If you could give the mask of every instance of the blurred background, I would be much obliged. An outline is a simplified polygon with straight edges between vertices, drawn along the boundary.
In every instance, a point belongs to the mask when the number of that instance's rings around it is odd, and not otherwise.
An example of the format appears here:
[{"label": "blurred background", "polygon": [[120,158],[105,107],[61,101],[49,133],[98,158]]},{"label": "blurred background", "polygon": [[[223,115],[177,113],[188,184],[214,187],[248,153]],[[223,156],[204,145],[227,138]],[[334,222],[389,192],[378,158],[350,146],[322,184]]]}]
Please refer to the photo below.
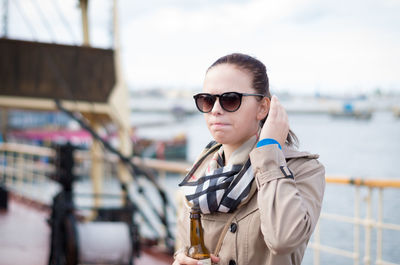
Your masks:
[{"label": "blurred background", "polygon": [[[300,140],[299,149],[319,154],[328,174],[322,217],[305,255],[303,264],[400,264],[399,246],[400,216],[397,210],[400,181],[397,166],[400,162],[400,18],[400,2],[396,0],[341,1],[289,0],[278,1],[258,0],[209,1],[153,0],[146,1],[110,0],[0,0],[1,29],[0,100],[1,122],[1,191],[0,236],[0,264],[21,264],[35,257],[35,264],[79,264],[88,262],[123,264],[136,260],[140,264],[170,264],[174,241],[177,185],[187,169],[211,138],[200,113],[196,110],[192,96],[201,90],[206,69],[219,57],[234,52],[246,53],[260,59],[267,67],[272,94],[277,94],[288,112],[291,128]],[[31,220],[34,227],[26,226],[27,217]],[[74,246],[66,246],[66,242],[75,242]],[[132,258],[142,252],[141,258]],[[67,143],[74,147],[72,152]]]},{"label": "blurred background", "polygon": [[[205,71],[212,62],[223,55],[233,52],[243,52],[257,57],[267,65],[273,91],[312,94],[346,94],[354,95],[379,91],[389,93],[399,91],[398,63],[400,55],[399,46],[399,4],[397,0],[370,1],[324,1],[308,0],[294,1],[286,0],[277,2],[236,0],[232,1],[192,1],[166,0],[133,1],[119,0],[118,4],[122,59],[124,76],[130,89],[159,88],[200,89]],[[5,29],[9,38],[36,40],[77,45],[83,44],[79,1],[24,0],[9,1],[7,11],[3,0],[0,12],[7,12],[6,24],[2,22],[3,34]],[[90,42],[93,47],[113,48],[112,21],[112,11],[113,1],[105,0],[89,1]]]}]

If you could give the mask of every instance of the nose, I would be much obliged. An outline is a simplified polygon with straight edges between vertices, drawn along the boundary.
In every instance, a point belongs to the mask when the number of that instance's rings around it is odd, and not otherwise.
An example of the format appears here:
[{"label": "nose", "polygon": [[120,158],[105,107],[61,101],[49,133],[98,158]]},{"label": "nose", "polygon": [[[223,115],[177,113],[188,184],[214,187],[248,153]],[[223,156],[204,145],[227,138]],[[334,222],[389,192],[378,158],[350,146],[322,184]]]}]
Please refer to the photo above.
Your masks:
[{"label": "nose", "polygon": [[224,111],[223,110],[220,104],[219,99],[220,98],[216,98],[216,100],[211,111],[211,113],[215,115],[216,114],[220,114]]}]

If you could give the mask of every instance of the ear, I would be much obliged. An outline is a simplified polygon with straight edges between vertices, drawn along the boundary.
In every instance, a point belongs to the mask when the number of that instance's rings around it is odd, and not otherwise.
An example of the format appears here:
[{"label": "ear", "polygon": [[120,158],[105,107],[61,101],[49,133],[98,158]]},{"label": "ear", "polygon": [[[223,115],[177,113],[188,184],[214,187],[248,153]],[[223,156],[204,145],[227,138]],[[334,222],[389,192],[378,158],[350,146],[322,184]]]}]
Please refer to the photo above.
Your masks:
[{"label": "ear", "polygon": [[264,119],[267,115],[269,111],[270,105],[270,99],[267,97],[266,97],[261,100],[258,108],[257,119],[260,121]]}]

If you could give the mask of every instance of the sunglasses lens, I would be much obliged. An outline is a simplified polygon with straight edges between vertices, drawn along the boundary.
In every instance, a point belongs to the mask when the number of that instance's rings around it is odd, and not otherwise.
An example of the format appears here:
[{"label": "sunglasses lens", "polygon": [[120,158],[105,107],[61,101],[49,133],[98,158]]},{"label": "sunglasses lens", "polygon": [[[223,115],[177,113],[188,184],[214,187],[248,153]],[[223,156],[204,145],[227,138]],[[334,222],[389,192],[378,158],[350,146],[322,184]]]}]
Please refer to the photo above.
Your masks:
[{"label": "sunglasses lens", "polygon": [[232,112],[237,111],[241,104],[241,95],[236,93],[225,93],[221,95],[220,99],[220,103],[223,109],[224,109],[227,111]]},{"label": "sunglasses lens", "polygon": [[200,94],[195,97],[195,100],[197,108],[202,112],[206,113],[211,111],[213,107],[215,102],[215,98],[214,97],[210,95]]}]

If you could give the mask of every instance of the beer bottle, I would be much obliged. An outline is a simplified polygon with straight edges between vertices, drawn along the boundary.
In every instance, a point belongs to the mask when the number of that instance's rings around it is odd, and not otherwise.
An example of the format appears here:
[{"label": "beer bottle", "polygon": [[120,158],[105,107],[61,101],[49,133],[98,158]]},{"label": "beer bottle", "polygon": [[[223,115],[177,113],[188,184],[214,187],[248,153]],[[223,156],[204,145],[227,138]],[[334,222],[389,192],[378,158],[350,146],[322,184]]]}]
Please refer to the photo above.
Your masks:
[{"label": "beer bottle", "polygon": [[190,246],[188,250],[188,256],[197,260],[201,260],[204,265],[211,265],[211,260],[210,253],[204,244],[203,229],[201,223],[201,219],[200,210],[198,207],[194,207],[191,209],[190,218]]}]

